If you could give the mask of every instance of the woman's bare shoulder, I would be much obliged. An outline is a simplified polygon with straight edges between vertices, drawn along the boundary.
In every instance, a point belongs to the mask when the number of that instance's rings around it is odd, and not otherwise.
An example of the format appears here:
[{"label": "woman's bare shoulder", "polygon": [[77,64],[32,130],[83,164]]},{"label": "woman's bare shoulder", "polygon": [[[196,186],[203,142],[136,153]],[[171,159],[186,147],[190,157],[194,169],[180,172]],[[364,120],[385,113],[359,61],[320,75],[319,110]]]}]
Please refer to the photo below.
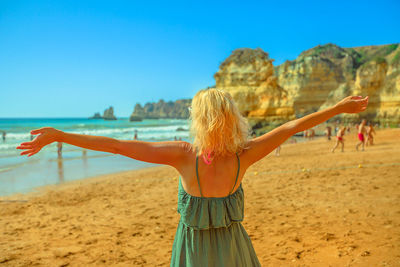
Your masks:
[{"label": "woman's bare shoulder", "polygon": [[177,145],[181,148],[184,153],[189,153],[187,154],[194,153],[195,149],[194,150],[193,144],[190,143],[185,141],[177,141]]}]

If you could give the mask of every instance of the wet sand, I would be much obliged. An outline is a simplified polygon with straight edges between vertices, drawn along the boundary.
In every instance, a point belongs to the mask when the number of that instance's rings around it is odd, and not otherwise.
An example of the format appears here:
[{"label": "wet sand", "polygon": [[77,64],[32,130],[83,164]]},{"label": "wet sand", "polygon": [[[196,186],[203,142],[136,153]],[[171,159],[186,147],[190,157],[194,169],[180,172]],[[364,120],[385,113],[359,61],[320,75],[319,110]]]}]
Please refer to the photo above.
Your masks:
[{"label": "wet sand", "polygon": [[[400,129],[377,131],[376,144],[362,152],[355,151],[356,133],[345,137],[345,152],[330,152],[335,140],[319,139],[303,143],[282,145],[281,157],[275,157],[272,153],[249,169],[243,181],[245,197],[245,218],[243,224],[251,239],[262,266],[400,266]],[[177,208],[178,173],[171,167],[156,167],[97,177],[44,188],[40,192],[0,198],[0,266],[89,266],[169,266],[172,244],[179,218]]]}]

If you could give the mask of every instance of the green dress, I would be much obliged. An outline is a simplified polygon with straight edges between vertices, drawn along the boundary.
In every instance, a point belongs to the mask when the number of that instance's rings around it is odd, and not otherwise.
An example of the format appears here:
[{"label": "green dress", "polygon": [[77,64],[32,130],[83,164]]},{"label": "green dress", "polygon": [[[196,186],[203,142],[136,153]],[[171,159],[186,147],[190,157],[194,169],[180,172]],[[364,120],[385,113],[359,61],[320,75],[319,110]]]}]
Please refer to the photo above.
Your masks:
[{"label": "green dress", "polygon": [[[184,189],[179,178],[178,201],[178,212],[181,216],[177,229],[172,250],[171,267],[185,266],[190,267],[222,267],[226,266],[233,267],[237,266],[244,267],[261,266],[259,262],[249,237],[241,223],[244,217],[244,195],[241,183],[237,190],[231,195],[233,188],[227,197],[203,197],[199,181],[198,172],[198,156],[196,159],[196,173],[200,191],[201,197],[189,195]],[[234,189],[238,178],[240,167],[240,160],[236,154],[238,161],[238,169]]]}]

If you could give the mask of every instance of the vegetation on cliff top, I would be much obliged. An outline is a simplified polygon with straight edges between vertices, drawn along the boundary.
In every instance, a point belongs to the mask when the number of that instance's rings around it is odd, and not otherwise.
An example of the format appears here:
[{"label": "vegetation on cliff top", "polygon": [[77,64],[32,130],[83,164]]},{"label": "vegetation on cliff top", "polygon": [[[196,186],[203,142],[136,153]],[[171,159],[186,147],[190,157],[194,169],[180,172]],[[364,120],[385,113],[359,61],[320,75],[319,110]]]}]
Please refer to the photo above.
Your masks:
[{"label": "vegetation on cliff top", "polygon": [[387,58],[392,53],[398,48],[399,44],[394,44],[375,46],[367,46],[351,48],[343,48],[331,43],[323,45],[319,45],[303,52],[299,56],[296,60],[286,62],[283,64],[291,64],[302,63],[306,57],[316,57],[322,59],[326,59],[336,64],[342,64],[339,62],[348,57],[343,70],[354,77],[358,68],[367,63],[375,62],[379,64],[384,63],[398,64],[400,60],[400,52],[398,52],[390,62]]},{"label": "vegetation on cliff top", "polygon": [[261,48],[252,49],[248,48],[241,48],[233,51],[231,55],[222,63],[221,64],[219,68],[222,69],[227,65],[233,63],[240,67],[241,66],[249,64],[254,62],[258,59],[265,60],[271,60],[269,57],[268,53],[264,52]]}]

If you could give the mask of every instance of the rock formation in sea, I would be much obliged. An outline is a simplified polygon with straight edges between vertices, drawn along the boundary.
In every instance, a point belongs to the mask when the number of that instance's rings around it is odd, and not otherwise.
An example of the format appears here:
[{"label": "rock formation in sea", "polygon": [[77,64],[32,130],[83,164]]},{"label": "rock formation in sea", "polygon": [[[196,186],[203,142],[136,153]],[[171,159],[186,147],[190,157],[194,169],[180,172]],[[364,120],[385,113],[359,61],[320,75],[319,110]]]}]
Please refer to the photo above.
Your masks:
[{"label": "rock formation in sea", "polygon": [[187,119],[189,116],[188,106],[189,108],[192,99],[183,99],[174,101],[165,102],[163,99],[156,103],[146,103],[143,107],[138,103],[135,105],[134,110],[130,117],[130,121],[137,121],[143,119],[151,119],[170,118]]},{"label": "rock formation in sea", "polygon": [[91,117],[88,118],[90,119],[102,119],[102,117],[99,112],[97,112]]},{"label": "rock formation in sea", "polygon": [[117,120],[117,119],[114,114],[114,110],[112,106],[108,107],[110,108],[104,110],[103,117],[104,120]]},{"label": "rock formation in sea", "polygon": [[259,48],[255,49],[244,48],[235,50],[220,66],[218,72],[214,75],[216,82],[216,87],[230,92],[237,102],[241,112],[249,118],[253,125],[257,125],[261,127],[259,123],[279,124],[285,121],[311,113],[332,105],[344,97],[350,95],[370,95],[368,111],[358,114],[345,114],[340,116],[344,122],[357,121],[362,117],[374,122],[396,124],[400,123],[400,46],[397,44],[348,48],[342,48],[333,44],[321,45],[303,52],[295,60],[286,62],[278,66],[274,67],[268,54]]}]

